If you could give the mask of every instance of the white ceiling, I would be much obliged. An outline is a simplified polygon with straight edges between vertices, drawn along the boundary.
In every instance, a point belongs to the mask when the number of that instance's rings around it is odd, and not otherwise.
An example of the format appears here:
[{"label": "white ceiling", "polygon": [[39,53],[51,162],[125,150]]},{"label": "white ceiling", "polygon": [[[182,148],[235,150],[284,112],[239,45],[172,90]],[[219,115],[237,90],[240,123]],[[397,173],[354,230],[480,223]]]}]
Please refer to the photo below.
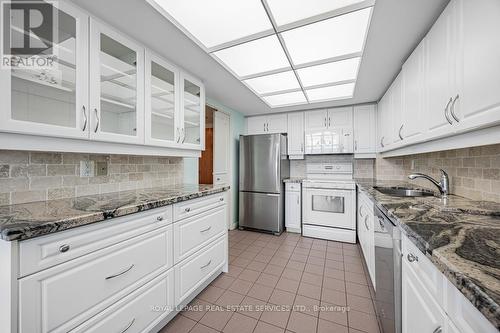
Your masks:
[{"label": "white ceiling", "polygon": [[[343,100],[271,109],[242,83],[232,75],[216,61],[144,0],[71,0],[81,7],[114,26],[204,81],[206,86],[207,96],[229,107],[248,115],[281,112],[297,110],[338,106],[378,101],[400,69],[401,65],[428,30],[449,0],[377,0],[374,10],[353,98]],[[319,96],[330,93],[327,91],[314,91]],[[293,0],[294,4],[307,3],[307,0]],[[342,88],[348,91],[350,86]]]}]

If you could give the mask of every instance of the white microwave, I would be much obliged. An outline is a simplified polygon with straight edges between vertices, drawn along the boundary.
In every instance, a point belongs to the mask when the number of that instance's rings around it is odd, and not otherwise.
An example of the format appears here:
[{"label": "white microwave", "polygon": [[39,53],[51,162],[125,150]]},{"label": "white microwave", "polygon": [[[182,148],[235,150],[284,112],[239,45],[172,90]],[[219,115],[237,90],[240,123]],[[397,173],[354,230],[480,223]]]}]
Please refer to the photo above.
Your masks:
[{"label": "white microwave", "polygon": [[318,131],[310,130],[306,130],[305,137],[305,154],[349,154],[354,152],[353,141],[353,131],[351,127],[337,127],[335,128],[331,128],[327,130]]}]

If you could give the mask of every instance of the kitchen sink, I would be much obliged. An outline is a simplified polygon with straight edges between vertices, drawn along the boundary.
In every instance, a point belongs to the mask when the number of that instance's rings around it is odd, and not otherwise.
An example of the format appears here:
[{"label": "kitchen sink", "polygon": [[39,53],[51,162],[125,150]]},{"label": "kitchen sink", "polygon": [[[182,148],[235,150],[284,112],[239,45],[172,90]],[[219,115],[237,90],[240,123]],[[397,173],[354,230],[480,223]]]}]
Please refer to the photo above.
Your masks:
[{"label": "kitchen sink", "polygon": [[434,192],[429,190],[414,189],[410,188],[400,187],[380,187],[376,186],[373,188],[380,192],[387,195],[399,197],[417,197],[430,196],[434,196]]}]

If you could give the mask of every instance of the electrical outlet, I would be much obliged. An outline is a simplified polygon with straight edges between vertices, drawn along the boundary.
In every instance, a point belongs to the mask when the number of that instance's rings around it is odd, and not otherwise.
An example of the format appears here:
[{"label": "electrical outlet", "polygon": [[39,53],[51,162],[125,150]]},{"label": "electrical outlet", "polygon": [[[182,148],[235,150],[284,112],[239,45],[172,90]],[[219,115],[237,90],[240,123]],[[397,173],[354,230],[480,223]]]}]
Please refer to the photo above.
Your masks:
[{"label": "electrical outlet", "polygon": [[95,176],[107,176],[108,174],[108,163],[106,162],[96,162]]},{"label": "electrical outlet", "polygon": [[92,161],[87,160],[85,161],[80,161],[80,177],[92,177],[94,174],[94,162]]}]

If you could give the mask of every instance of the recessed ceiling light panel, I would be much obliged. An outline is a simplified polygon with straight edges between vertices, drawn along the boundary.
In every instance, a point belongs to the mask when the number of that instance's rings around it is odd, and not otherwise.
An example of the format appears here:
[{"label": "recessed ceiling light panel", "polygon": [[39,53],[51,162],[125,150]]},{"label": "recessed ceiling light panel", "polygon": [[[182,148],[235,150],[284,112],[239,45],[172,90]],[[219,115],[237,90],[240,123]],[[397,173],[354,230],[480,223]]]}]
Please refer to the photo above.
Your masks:
[{"label": "recessed ceiling light panel", "polygon": [[298,69],[297,72],[304,87],[308,87],[318,85],[356,79],[357,74],[360,61],[360,57],[353,58],[329,63],[314,66]]},{"label": "recessed ceiling light panel", "polygon": [[272,35],[225,49],[212,53],[215,56],[220,60],[239,77],[242,77],[279,69],[290,68],[290,64],[276,35]]},{"label": "recessed ceiling light panel", "polygon": [[295,75],[292,71],[287,71],[285,72],[263,76],[250,79],[243,81],[245,83],[253,89],[256,93],[260,94],[264,94],[281,91],[292,89],[300,89],[300,86]]},{"label": "recessed ceiling light panel", "polygon": [[332,58],[338,57],[349,54],[362,52],[372,8],[367,8],[339,16],[290,30],[281,33],[294,65],[299,65]]},{"label": "recessed ceiling light panel", "polygon": [[363,0],[308,0],[306,4],[303,0],[267,0],[271,12],[278,26],[280,26],[319,15],[358,3],[365,1]]},{"label": "recessed ceiling light panel", "polygon": [[199,0],[148,0],[155,3],[173,19],[207,48],[209,48],[268,30],[272,32],[272,25],[269,20],[265,10],[260,1],[254,0],[219,0],[215,1]]},{"label": "recessed ceiling light panel", "polygon": [[315,102],[331,100],[351,98],[353,95],[355,84],[353,83],[344,84],[320,88],[305,90],[308,97],[309,101],[313,101]]},{"label": "recessed ceiling light panel", "polygon": [[302,91],[297,91],[299,92],[295,92],[280,94],[273,95],[262,97],[271,107],[275,107],[291,105],[296,104],[307,103],[307,101]]}]

